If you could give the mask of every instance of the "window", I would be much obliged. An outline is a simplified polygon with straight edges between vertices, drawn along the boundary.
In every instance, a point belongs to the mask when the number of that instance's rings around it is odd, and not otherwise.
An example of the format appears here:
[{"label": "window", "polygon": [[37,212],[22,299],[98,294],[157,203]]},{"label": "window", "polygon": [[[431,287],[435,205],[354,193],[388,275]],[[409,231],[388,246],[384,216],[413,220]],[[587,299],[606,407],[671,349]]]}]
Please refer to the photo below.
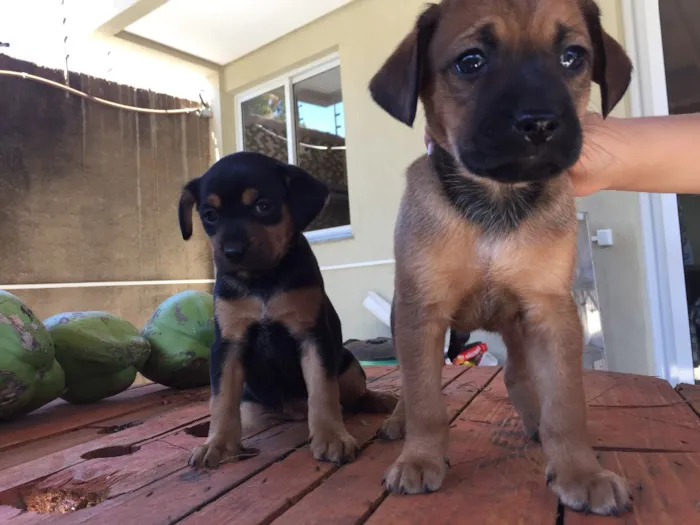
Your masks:
[{"label": "window", "polygon": [[297,165],[328,185],[331,191],[330,199],[325,209],[307,230],[307,237],[313,241],[347,238],[351,237],[347,174],[344,112],[338,58],[333,58],[297,72],[237,97],[239,113],[239,146],[242,150],[262,153],[282,161]]}]

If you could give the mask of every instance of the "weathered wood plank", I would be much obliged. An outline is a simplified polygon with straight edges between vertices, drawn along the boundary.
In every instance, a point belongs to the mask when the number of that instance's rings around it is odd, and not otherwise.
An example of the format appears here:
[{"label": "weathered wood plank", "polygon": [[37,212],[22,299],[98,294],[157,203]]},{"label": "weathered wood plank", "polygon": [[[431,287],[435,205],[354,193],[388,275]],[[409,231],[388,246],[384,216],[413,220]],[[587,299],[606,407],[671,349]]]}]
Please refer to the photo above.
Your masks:
[{"label": "weathered wood plank", "polygon": [[55,436],[109,419],[163,403],[170,404],[189,401],[192,397],[201,395],[201,389],[186,391],[174,391],[160,385],[151,384],[130,389],[118,395],[90,405],[73,405],[59,400],[46,407],[15,421],[3,422],[0,434],[0,452],[22,444],[48,437]]},{"label": "weathered wood plank", "polygon": [[436,493],[425,496],[388,496],[368,519],[367,524],[381,524],[410,525],[422,523],[437,525],[468,522],[489,525],[508,523],[540,525],[555,524],[558,502],[545,485],[543,470],[544,464],[539,447],[527,442],[519,428],[518,419],[508,401],[501,374],[488,385],[457,418],[451,431],[449,455],[452,465],[442,489]]},{"label": "weathered wood plank", "polygon": [[[400,453],[402,442],[388,443],[377,441],[370,444],[356,462],[344,467],[327,478],[321,484],[273,522],[276,525],[295,525],[301,523],[308,525],[332,524],[337,525],[349,525],[357,523],[376,508],[386,495],[381,483],[385,471]],[[454,419],[466,405],[474,399],[479,391],[493,379],[499,368],[472,368],[447,384],[444,390],[450,420]]]},{"label": "weathered wood plank", "polygon": [[137,426],[162,414],[168,413],[177,408],[192,402],[186,398],[169,398],[167,404],[161,403],[92,424],[63,433],[59,435],[50,436],[20,444],[0,454],[0,471],[43,457],[48,456],[56,452],[98,439],[110,434],[115,434],[133,426]]},{"label": "weathered wood plank", "polygon": [[666,381],[656,378],[629,374],[609,373],[597,373],[588,371],[584,376],[587,396],[589,427],[593,445],[599,449],[700,452],[700,420],[679,394]]},{"label": "weathered wood plank", "polygon": [[[634,499],[632,511],[618,521],[627,525],[675,525],[700,523],[700,498],[697,491],[700,486],[700,454],[676,453],[648,453],[604,452],[601,456],[601,462],[607,468],[625,475],[632,487]],[[565,509],[563,525],[608,525],[616,522],[610,518],[584,515]]]},{"label": "weathered wood plank", "polygon": [[[202,441],[203,436],[193,436],[183,431],[159,437],[152,441],[146,440],[139,450],[127,456],[91,460],[78,463],[48,477],[35,487],[40,491],[61,491],[74,493],[99,494],[100,499],[113,499],[121,495],[132,493],[143,487],[160,480],[175,472],[181,471],[185,468],[189,450]],[[376,384],[375,388],[381,388],[384,383],[394,383],[399,375],[395,366],[378,368],[373,374],[369,374],[368,382]],[[91,508],[71,515],[70,522],[75,522],[75,518],[88,519]],[[200,431],[205,433],[206,420],[203,418]],[[43,521],[46,516],[36,516],[34,520]],[[31,516],[27,515],[22,518],[31,522]],[[101,509],[105,504],[99,504]]]},{"label": "weathered wood plank", "polygon": [[[188,525],[234,522],[238,525],[256,525],[262,523],[268,523],[338,468],[335,464],[317,462],[311,456],[306,446],[291,454],[283,460],[273,465],[181,522]],[[346,423],[348,430],[356,439],[362,448],[376,433],[384,418],[380,415],[360,415],[349,419]]]},{"label": "weathered wood plank", "polygon": [[[190,472],[182,461],[178,466],[180,470],[174,473],[165,480],[148,487],[148,493],[140,490],[141,494],[133,495],[133,500],[129,496],[115,500],[129,500],[129,504],[111,511],[102,505],[102,512],[116,520],[129,520],[129,513],[139,506],[135,502],[149,494],[147,501],[143,501],[144,505],[152,506],[159,496],[170,503],[164,504],[169,516],[168,521],[188,514],[194,509],[205,504],[219,490],[224,492],[236,486],[237,482],[235,475],[218,479],[202,492],[183,485],[177,476],[186,475]],[[392,368],[386,373],[378,374],[372,383],[373,388],[383,390],[395,390],[400,383],[400,374],[396,368]],[[379,416],[368,416],[358,415],[350,418],[347,424],[352,425],[353,418],[357,420],[355,424],[359,425],[360,433],[369,431],[373,434],[383,418]],[[202,441],[179,431],[163,440],[170,443],[187,450]],[[285,441],[277,446],[271,453],[277,452],[277,457],[267,457],[267,464],[272,463],[280,457],[287,455],[289,451],[306,443],[306,438],[299,442],[297,437],[292,441]],[[231,466],[242,465],[245,476],[255,472],[255,460],[265,462],[265,453],[257,457]],[[308,432],[305,422],[293,426],[294,432],[302,430],[307,438]],[[187,494],[179,498],[178,494],[184,490]],[[216,476],[220,469],[209,474]],[[258,470],[269,465],[263,464]],[[449,377],[457,375],[452,372]],[[159,509],[162,515],[162,505]],[[373,424],[372,418],[377,419]],[[308,449],[304,452],[308,456]],[[314,463],[314,469],[318,466]],[[266,445],[270,445],[264,440]]]},{"label": "weathered wood plank", "polygon": [[[318,463],[311,457],[307,447],[295,451],[293,450],[306,444],[308,437],[307,423],[303,422],[295,425],[280,436],[272,436],[279,442],[270,449],[270,439],[259,440],[258,444],[250,445],[261,449],[260,456],[240,463],[222,467],[232,469],[238,467],[240,474],[220,477],[221,468],[202,476],[209,476],[205,487],[202,482],[189,486],[181,482],[180,477],[190,475],[190,471],[182,464],[182,470],[172,475],[168,479],[148,487],[131,498],[123,498],[125,503],[113,509],[103,509],[98,519],[108,518],[115,521],[127,521],[135,517],[133,509],[147,505],[152,507],[155,501],[162,501],[154,509],[152,517],[153,522],[171,523],[187,516],[197,509],[204,507],[203,513],[208,511],[212,504],[206,505],[219,495],[227,495],[217,499],[217,503],[236,491],[245,477],[254,476],[241,486],[254,493],[256,484],[265,485],[262,480],[267,478],[271,484],[284,480],[289,481],[289,474],[275,472],[290,459],[293,463],[298,461],[305,465],[312,477],[325,476],[325,470],[335,468],[331,465]],[[362,442],[372,437],[383,419],[381,415],[358,414],[350,417],[346,422],[350,431]],[[391,391],[396,389],[400,383],[400,375],[397,369],[372,382],[372,387],[379,390]],[[236,522],[245,523],[247,516],[253,516],[256,506],[249,496],[244,496],[242,501],[246,502],[246,513],[236,513]],[[187,437],[179,433],[168,438],[168,442],[188,449],[202,440],[187,442]],[[274,509],[273,499],[262,501],[264,508]],[[295,467],[293,479],[300,480],[303,472]],[[283,434],[292,434],[292,440]],[[286,458],[282,462],[276,463],[280,458]],[[299,440],[299,431],[304,438]],[[266,485],[263,490],[269,491]],[[146,499],[148,492],[152,494]]]},{"label": "weathered wood plank", "polygon": [[209,411],[208,402],[198,401],[186,406],[178,408],[147,421],[142,425],[130,428],[116,434],[110,435],[57,452],[4,470],[0,472],[0,493],[43,478],[61,470],[85,461],[83,455],[92,451],[109,447],[129,447],[171,432],[181,427],[202,419],[208,416]]},{"label": "weathered wood plank", "polygon": [[[309,432],[305,422],[284,424],[248,438],[245,444],[261,450],[253,459],[227,464],[212,472],[194,472],[185,466],[190,449],[204,439],[183,431],[194,426],[204,432],[208,419],[207,392],[204,388],[200,401],[182,400],[182,404],[150,405],[100,421],[99,426],[140,416],[144,424],[83,443],[93,429],[78,426],[76,431],[55,434],[9,449],[24,459],[41,454],[42,458],[0,469],[0,521],[13,525],[48,524],[48,519],[61,525],[88,523],[175,523],[298,524],[399,524],[484,523],[555,524],[557,503],[544,484],[544,462],[539,447],[525,440],[500,375],[488,383],[498,369],[445,367],[443,384],[448,412],[455,417],[451,426],[450,455],[452,466],[442,491],[426,497],[387,496],[380,484],[382,475],[401,450],[402,443],[382,443],[372,438],[384,416],[358,415],[348,417],[347,426],[365,447],[356,462],[342,467],[315,462],[305,447]],[[700,419],[691,407],[700,403],[700,388],[683,385],[676,391],[659,379],[628,375],[588,372],[584,375],[589,409],[589,428],[604,465],[627,476],[635,488],[635,509],[624,522],[638,525],[700,522],[700,507],[694,493],[700,484]],[[23,513],[12,505],[19,486],[33,483],[36,489],[60,489],[73,495],[91,491],[106,499],[94,507],[62,515]],[[373,388],[399,392],[401,372],[395,367],[371,367],[367,377]],[[109,446],[133,446],[141,447],[129,455],[84,460],[83,453]],[[565,512],[563,517],[565,525],[601,525],[611,520]],[[0,465],[12,463],[1,452]]]}]

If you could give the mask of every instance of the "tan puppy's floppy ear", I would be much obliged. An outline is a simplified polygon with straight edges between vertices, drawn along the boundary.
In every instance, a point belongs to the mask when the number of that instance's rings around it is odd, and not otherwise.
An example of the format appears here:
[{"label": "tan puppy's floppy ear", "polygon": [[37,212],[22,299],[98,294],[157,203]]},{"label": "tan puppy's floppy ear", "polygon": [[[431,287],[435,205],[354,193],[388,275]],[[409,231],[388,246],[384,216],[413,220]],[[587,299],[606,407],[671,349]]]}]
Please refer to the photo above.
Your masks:
[{"label": "tan puppy's floppy ear", "polygon": [[193,229],[193,223],[192,219],[193,213],[193,206],[198,205],[199,195],[199,187],[200,179],[196,178],[189,182],[182,190],[182,191],[179,203],[178,213],[179,223],[183,239],[188,240],[191,238]]},{"label": "tan puppy's floppy ear", "polygon": [[618,42],[603,30],[601,22],[601,14],[598,5],[592,0],[583,0],[582,6],[588,29],[593,44],[594,52],[593,73],[592,80],[600,86],[602,105],[602,114],[606,118],[621,100],[630,85],[633,68],[631,61],[624,49]]},{"label": "tan puppy's floppy ear", "polygon": [[440,8],[437,4],[430,4],[419,18],[414,29],[407,36],[371,80],[369,88],[372,97],[375,102],[393,117],[411,127],[415,119],[419,95],[424,81],[424,74],[425,56],[439,18]]}]

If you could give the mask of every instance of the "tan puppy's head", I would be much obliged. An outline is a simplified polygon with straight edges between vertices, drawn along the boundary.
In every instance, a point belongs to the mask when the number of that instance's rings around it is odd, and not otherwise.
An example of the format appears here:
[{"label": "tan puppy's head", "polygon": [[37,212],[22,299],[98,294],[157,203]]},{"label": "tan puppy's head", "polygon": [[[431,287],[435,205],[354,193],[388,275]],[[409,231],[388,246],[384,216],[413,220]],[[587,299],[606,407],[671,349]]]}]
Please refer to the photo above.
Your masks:
[{"label": "tan puppy's head", "polygon": [[623,96],[630,83],[632,66],[622,47],[601,28],[599,8],[593,0],[444,0],[439,4],[431,4],[420,17],[414,29],[403,41],[371,81],[370,88],[373,99],[393,117],[410,126],[415,118],[418,98],[424,103],[429,134],[473,175],[504,183],[542,181],[559,175],[577,161],[582,147],[581,117],[586,113],[592,80],[600,86],[603,113],[606,117]]}]

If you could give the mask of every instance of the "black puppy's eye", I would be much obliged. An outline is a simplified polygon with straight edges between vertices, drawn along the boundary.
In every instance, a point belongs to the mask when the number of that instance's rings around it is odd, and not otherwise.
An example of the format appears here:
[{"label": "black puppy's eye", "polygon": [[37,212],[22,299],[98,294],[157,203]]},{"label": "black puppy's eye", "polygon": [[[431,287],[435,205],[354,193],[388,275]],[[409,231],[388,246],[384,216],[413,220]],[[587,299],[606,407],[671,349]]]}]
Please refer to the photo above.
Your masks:
[{"label": "black puppy's eye", "polygon": [[487,64],[487,59],[485,54],[479,49],[471,49],[458,58],[454,65],[455,70],[460,74],[466,76],[471,76],[481,72]]},{"label": "black puppy's eye", "polygon": [[256,202],[254,207],[255,213],[259,216],[266,216],[270,214],[273,209],[273,205],[271,201],[266,199],[261,199]]},{"label": "black puppy's eye", "polygon": [[561,54],[559,59],[562,66],[571,71],[578,71],[583,66],[588,52],[581,46],[570,46]]},{"label": "black puppy's eye", "polygon": [[217,222],[218,218],[218,214],[215,210],[211,209],[207,209],[203,214],[203,217],[204,221],[210,224],[213,224]]}]

